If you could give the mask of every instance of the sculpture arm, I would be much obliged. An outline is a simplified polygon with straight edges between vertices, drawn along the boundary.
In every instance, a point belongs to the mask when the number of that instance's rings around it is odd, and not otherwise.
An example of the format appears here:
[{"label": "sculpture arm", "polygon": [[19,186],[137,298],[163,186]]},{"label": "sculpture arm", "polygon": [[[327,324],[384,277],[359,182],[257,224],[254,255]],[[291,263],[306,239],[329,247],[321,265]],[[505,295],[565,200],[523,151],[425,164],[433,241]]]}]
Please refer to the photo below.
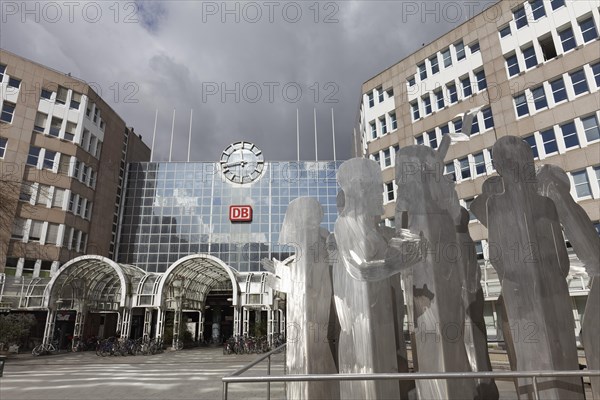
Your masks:
[{"label": "sculpture arm", "polygon": [[415,235],[406,230],[402,230],[401,235],[389,240],[384,259],[366,260],[361,257],[352,250],[347,250],[343,251],[342,255],[346,268],[351,276],[356,279],[362,281],[378,281],[387,278],[400,272],[412,266],[421,259],[423,238],[422,235]]}]

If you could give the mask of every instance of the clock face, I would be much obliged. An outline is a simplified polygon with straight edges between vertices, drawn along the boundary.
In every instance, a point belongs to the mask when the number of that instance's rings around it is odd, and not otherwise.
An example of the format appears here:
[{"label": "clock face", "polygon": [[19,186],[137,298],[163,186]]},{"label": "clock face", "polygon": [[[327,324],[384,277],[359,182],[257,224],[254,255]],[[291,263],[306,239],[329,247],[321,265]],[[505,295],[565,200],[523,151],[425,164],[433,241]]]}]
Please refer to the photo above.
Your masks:
[{"label": "clock face", "polygon": [[262,151],[252,143],[242,141],[234,143],[223,151],[220,162],[222,171],[226,178],[235,183],[243,184],[252,182],[260,176],[264,168],[264,161]]}]

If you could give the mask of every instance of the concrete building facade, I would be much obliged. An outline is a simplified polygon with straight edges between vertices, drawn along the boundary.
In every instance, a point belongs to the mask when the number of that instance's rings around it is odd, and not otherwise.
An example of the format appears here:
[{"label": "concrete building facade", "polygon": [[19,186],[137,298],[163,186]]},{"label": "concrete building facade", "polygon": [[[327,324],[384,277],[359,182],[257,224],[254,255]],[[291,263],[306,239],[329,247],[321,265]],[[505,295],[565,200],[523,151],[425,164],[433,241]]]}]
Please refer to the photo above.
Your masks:
[{"label": "concrete building facade", "polygon": [[[533,149],[536,165],[555,164],[567,171],[571,180],[573,197],[585,210],[599,231],[600,209],[600,67],[599,36],[600,16],[598,4],[592,1],[534,0],[516,2],[501,0],[488,9],[363,83],[354,139],[356,155],[368,157],[380,163],[385,181],[383,191],[386,224],[394,227],[395,191],[394,175],[395,153],[402,147],[419,144],[436,148],[445,134],[460,132],[469,133],[469,140],[452,144],[445,160],[445,172],[454,179],[462,205],[468,208],[472,200],[480,194],[484,180],[496,173],[493,165],[491,148],[498,138],[508,135],[521,136]],[[487,230],[471,215],[470,229],[483,270],[483,285],[486,296],[486,321],[489,333],[495,336],[499,318],[494,304],[501,290],[498,278],[488,259]],[[580,263],[572,253],[569,279],[577,330],[588,290],[588,279]],[[472,125],[463,128],[463,121]]]},{"label": "concrete building facade", "polygon": [[0,49],[0,182],[2,186],[3,206],[2,228],[0,232],[0,271],[8,276],[47,277],[57,271],[60,265],[82,254],[95,254],[111,258],[115,251],[118,222],[127,161],[149,161],[150,150],[117,113],[85,82]]}]

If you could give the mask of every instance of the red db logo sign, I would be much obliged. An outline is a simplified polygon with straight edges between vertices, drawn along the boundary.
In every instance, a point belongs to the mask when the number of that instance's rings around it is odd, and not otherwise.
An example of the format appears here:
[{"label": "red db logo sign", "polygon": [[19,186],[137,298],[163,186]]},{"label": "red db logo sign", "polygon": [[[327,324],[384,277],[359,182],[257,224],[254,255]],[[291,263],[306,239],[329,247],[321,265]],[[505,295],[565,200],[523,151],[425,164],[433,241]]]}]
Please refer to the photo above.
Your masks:
[{"label": "red db logo sign", "polygon": [[232,205],[229,209],[229,218],[231,222],[252,222],[252,207],[248,205],[236,206]]}]

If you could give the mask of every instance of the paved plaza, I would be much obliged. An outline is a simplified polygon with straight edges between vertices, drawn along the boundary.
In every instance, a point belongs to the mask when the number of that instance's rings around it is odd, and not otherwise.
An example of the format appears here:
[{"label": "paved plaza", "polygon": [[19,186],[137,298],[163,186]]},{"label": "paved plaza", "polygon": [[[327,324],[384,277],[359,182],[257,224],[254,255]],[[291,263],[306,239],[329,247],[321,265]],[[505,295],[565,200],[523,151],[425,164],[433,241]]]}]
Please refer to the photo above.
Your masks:
[{"label": "paved plaza", "polygon": [[[222,392],[221,378],[256,359],[259,355],[223,355],[221,348],[197,348],[175,352],[169,351],[151,356],[129,356],[97,357],[94,352],[66,353],[49,356],[32,357],[29,353],[8,358],[4,372],[4,377],[0,378],[0,400],[149,400],[153,399],[170,400],[221,400]],[[230,388],[230,399],[266,399],[266,384],[233,384]],[[512,383],[508,381],[498,381],[502,400],[517,399]],[[273,357],[272,374],[283,374],[283,356],[279,354]],[[271,390],[273,400],[284,398],[282,383],[273,383]],[[266,361],[250,370],[246,375],[257,375],[266,374]],[[506,370],[499,359],[494,368]]]}]

